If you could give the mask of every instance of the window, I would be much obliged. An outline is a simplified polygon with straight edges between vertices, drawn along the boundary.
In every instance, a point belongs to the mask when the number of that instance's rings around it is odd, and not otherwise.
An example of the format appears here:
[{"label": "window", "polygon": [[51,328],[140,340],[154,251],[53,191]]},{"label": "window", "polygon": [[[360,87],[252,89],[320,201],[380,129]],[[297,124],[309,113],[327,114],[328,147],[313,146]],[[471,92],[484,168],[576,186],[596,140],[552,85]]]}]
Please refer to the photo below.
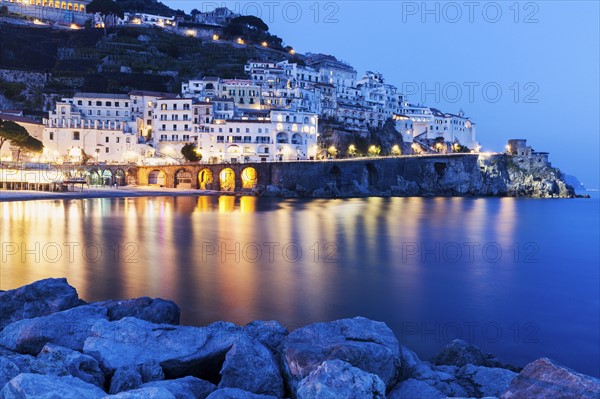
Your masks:
[{"label": "window", "polygon": [[126,143],[129,144],[130,144],[131,140],[130,138],[126,138]]},{"label": "window", "polygon": [[250,128],[246,128],[245,131],[246,133],[250,133]]},{"label": "window", "polygon": [[97,115],[100,116],[101,116],[101,110],[97,110]]},{"label": "window", "polygon": [[116,143],[118,144],[120,141],[120,137],[116,137]]},{"label": "window", "polygon": [[119,116],[120,114],[121,113],[117,110],[115,113],[115,116]]},{"label": "window", "polygon": [[262,128],[258,128],[258,133],[262,133]]},{"label": "window", "polygon": [[112,103],[110,101],[106,101],[105,104],[107,106],[112,106]]},{"label": "window", "polygon": [[124,114],[125,116],[129,116],[129,112],[127,111],[125,111]]},{"label": "window", "polygon": [[82,99],[81,101],[80,99],[78,102],[78,106],[79,104],[81,106],[83,103]]},{"label": "window", "polygon": [[105,152],[108,153],[109,153],[110,149],[109,151],[109,147],[105,147]]},{"label": "window", "polygon": [[173,104],[173,110],[177,110],[177,104]]},{"label": "window", "polygon": [[100,101],[96,101],[96,106],[102,106],[102,102]]},{"label": "window", "polygon": [[88,115],[92,115],[92,110],[88,110]]},{"label": "window", "polygon": [[54,138],[54,134],[55,133],[51,132],[49,134],[49,140],[53,140]]},{"label": "window", "polygon": [[236,128],[236,133],[240,133],[240,128]]},{"label": "window", "polygon": [[88,101],[88,106],[92,106],[92,101]]},{"label": "window", "polygon": [[73,133],[73,140],[80,140],[80,132],[76,131],[74,132]]},{"label": "window", "polygon": [[167,139],[167,135],[163,134],[160,136],[160,140],[162,141],[166,141]]},{"label": "window", "polygon": [[105,142],[108,143],[109,143],[109,137],[105,137]]},{"label": "window", "polygon": [[150,125],[151,124],[151,120],[149,118],[146,122],[147,125]]},{"label": "window", "polygon": [[120,103],[119,102],[115,102],[115,107],[119,107],[120,105]]},{"label": "window", "polygon": [[106,116],[110,116],[111,114],[110,110],[107,110],[106,112]]}]

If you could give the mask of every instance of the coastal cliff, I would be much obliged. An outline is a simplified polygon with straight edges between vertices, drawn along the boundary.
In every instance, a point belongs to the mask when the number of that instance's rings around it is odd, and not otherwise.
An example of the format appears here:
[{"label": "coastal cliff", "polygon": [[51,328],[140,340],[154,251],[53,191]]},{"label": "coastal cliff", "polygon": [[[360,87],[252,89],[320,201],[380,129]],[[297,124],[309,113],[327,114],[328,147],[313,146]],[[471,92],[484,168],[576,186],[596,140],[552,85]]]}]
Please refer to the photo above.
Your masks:
[{"label": "coastal cliff", "polygon": [[456,397],[516,399],[598,398],[600,394],[600,380],[568,369],[547,358],[536,359],[522,369],[502,364],[492,356],[461,340],[453,340],[431,361],[424,361],[399,341],[386,324],[359,317],[313,324],[290,331],[276,321],[257,321],[241,326],[225,322],[216,322],[204,327],[179,326],[180,308],[171,301],[144,297],[128,300],[85,303],[65,279],[47,279],[13,290],[0,293],[0,398],[140,398],[263,399],[294,398],[415,399]]},{"label": "coastal cliff", "polygon": [[328,198],[343,197],[384,196],[500,196],[546,198],[570,198],[576,196],[573,188],[566,183],[563,173],[542,160],[501,154],[451,154],[453,155],[416,156],[337,161],[333,162],[274,164],[270,171],[272,184],[256,187],[256,195],[267,196]]}]

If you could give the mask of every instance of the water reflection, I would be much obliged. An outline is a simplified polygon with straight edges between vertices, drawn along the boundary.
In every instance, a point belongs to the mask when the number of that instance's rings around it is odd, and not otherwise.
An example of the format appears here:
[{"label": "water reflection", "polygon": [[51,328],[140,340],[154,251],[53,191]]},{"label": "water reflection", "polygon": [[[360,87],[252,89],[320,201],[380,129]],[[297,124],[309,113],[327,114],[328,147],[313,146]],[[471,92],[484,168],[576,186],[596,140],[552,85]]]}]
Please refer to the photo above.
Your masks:
[{"label": "water reflection", "polygon": [[[597,243],[598,233],[587,226],[598,219],[597,210],[572,208],[569,218],[571,229],[564,233],[565,220],[548,214],[560,215],[565,202],[555,201],[539,202],[513,199],[415,198],[328,200],[278,200],[228,196],[202,196],[50,201],[2,202],[0,289],[7,290],[42,278],[66,276],[86,300],[135,297],[145,295],[173,299],[183,307],[183,323],[200,324],[222,319],[243,323],[256,319],[276,319],[291,325],[362,315],[387,322],[406,343],[427,356],[454,336],[423,339],[422,334],[403,335],[407,323],[501,323],[506,337],[496,342],[474,342],[510,361],[521,364],[547,352],[558,341],[598,339],[597,333],[586,327],[599,305],[588,300],[598,297],[597,272],[592,266],[599,261],[588,249]],[[533,321],[540,327],[539,346],[515,343],[508,328],[516,322]],[[511,244],[532,242],[540,246],[537,263],[525,263],[511,251]],[[595,374],[593,362],[568,353],[559,353],[555,356],[573,367]],[[580,268],[570,268],[566,279],[562,261],[574,254],[578,255]],[[587,321],[580,326],[574,321],[567,333],[554,327],[563,318]],[[597,357],[599,351],[586,347],[586,352]],[[502,249],[502,256],[494,258],[494,248]],[[575,311],[565,303],[583,304]],[[576,311],[585,313],[586,317],[572,317]],[[543,310],[552,302],[552,313]],[[487,245],[491,251],[487,254],[481,250]]]}]

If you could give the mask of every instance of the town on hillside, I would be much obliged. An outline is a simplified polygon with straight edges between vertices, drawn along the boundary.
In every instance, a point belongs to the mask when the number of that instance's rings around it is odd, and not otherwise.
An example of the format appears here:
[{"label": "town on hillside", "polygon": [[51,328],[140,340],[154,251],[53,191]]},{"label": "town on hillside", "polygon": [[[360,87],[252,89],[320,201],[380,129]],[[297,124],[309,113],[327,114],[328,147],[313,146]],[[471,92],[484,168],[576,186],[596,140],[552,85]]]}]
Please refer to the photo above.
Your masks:
[{"label": "town on hillside", "polygon": [[[452,114],[421,104],[413,104],[392,84],[386,82],[380,73],[368,71],[360,76],[352,66],[331,55],[308,53],[297,58],[280,61],[250,59],[244,67],[245,77],[233,79],[215,76],[202,76],[182,82],[179,93],[131,90],[128,94],[80,92],[57,101],[46,117],[39,121],[29,118],[20,110],[0,110],[0,120],[11,121],[24,127],[30,135],[43,143],[43,152],[26,151],[16,141],[0,147],[0,157],[3,162],[18,161],[79,164],[102,163],[173,164],[182,162],[235,163],[310,160],[359,156],[403,155],[425,153],[476,152],[481,148],[476,136],[476,124],[461,110]],[[111,23],[165,28],[179,34],[218,41],[225,26],[240,16],[225,8],[218,8],[210,12],[195,12],[185,18],[174,15],[167,17],[137,13],[124,13]],[[0,0],[0,7],[8,7],[10,14],[26,15],[28,23],[83,23],[76,16],[97,20],[101,16],[85,13],[91,2],[73,3],[38,1]],[[239,46],[241,38],[230,44]]]}]

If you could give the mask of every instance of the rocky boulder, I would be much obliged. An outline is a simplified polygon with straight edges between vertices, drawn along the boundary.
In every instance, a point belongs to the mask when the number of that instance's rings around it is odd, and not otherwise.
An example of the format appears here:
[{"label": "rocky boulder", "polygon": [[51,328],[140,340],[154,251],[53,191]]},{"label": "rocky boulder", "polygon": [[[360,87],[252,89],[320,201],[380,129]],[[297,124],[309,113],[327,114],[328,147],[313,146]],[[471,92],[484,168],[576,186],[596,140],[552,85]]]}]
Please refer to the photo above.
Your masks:
[{"label": "rocky boulder", "polygon": [[31,365],[31,372],[39,374],[43,374],[61,376],[72,376],[80,379],[85,382],[95,385],[99,387],[103,387],[105,379],[104,375],[100,369],[98,362],[92,357],[67,348],[52,344],[46,344],[40,352],[35,361]]},{"label": "rocky boulder", "polygon": [[491,368],[480,366],[476,366],[469,364],[461,368],[456,374],[460,384],[466,389],[469,396],[478,397],[483,397],[488,396],[497,397],[507,389],[511,382],[518,374],[507,369],[497,368]]},{"label": "rocky boulder", "polygon": [[275,357],[267,348],[257,341],[252,341],[248,338],[241,336],[233,345],[226,355],[221,371],[221,380],[219,384],[219,388],[238,388],[253,393],[270,395],[282,397],[284,393],[284,384]]},{"label": "rocky boulder", "polygon": [[114,372],[117,368],[153,362],[159,363],[168,378],[176,378],[190,375],[211,381],[218,380],[218,373],[227,353],[241,333],[242,328],[229,323],[215,323],[207,327],[188,327],[165,324],[155,324],[136,318],[127,317],[113,322],[105,320],[95,324],[84,346],[83,351],[98,360],[105,373]]},{"label": "rocky boulder", "polygon": [[9,359],[4,357],[0,357],[0,387],[2,387],[12,379],[20,374],[20,368],[13,362]]},{"label": "rocky boulder", "polygon": [[169,324],[178,325],[180,320],[180,308],[174,302],[158,298],[141,297],[136,299],[118,301],[114,300],[93,303],[93,305],[106,308],[108,317],[111,321],[119,320],[125,317],[134,317],[154,323],[159,324]]},{"label": "rocky boulder", "polygon": [[109,393],[113,394],[134,389],[140,387],[142,384],[157,381],[164,380],[164,374],[160,365],[156,362],[150,362],[139,365],[126,366],[116,369],[111,379],[109,390]]},{"label": "rocky boulder", "polygon": [[321,398],[325,399],[332,398],[375,399],[385,399],[386,385],[377,375],[371,374],[353,366],[346,362],[341,360],[324,361],[317,369],[313,371],[305,378],[299,382],[296,397],[299,399],[304,399]]},{"label": "rocky boulder", "polygon": [[492,367],[498,364],[497,360],[492,355],[485,353],[475,346],[459,339],[455,339],[449,344],[444,347],[434,360],[435,365],[452,365],[460,367],[470,364],[478,366],[488,366]]},{"label": "rocky boulder", "polygon": [[68,284],[66,279],[60,278],[58,279],[51,279],[41,280],[25,286],[12,290],[0,292],[0,331],[13,322],[25,319],[49,315],[53,313],[69,309],[78,305],[79,298],[76,290]]},{"label": "rocky boulder", "polygon": [[0,346],[21,353],[37,355],[48,342],[81,352],[86,339],[91,333],[92,326],[98,322],[107,320],[107,312],[105,308],[85,305],[45,316],[21,320],[8,325],[0,333]]},{"label": "rocky boulder", "polygon": [[572,398],[585,399],[600,398],[600,379],[578,373],[568,368],[562,366],[547,358],[540,358],[528,364],[516,378],[514,378],[506,391],[501,395],[501,399],[528,399],[532,398],[541,399],[568,399]]},{"label": "rocky boulder", "polygon": [[162,388],[168,391],[177,399],[204,399],[211,393],[216,390],[216,386],[212,383],[193,377],[190,376],[173,380],[155,381],[144,384],[139,388],[145,388],[149,387]]},{"label": "rocky boulder", "polygon": [[124,392],[104,397],[104,399],[177,399],[174,395],[166,389],[161,387],[146,387]]},{"label": "rocky boulder", "polygon": [[394,385],[398,377],[401,363],[400,356],[399,344],[393,333],[384,323],[374,321],[360,317],[350,319],[344,319],[326,323],[317,323],[297,329],[288,335],[283,343],[281,353],[284,373],[289,386],[295,391],[299,382],[313,372],[326,360],[340,359],[368,373],[375,374],[390,388]]},{"label": "rocky boulder", "polygon": [[439,391],[427,383],[426,382],[413,379],[410,379],[403,381],[394,387],[387,397],[389,399],[443,399],[447,397],[445,394]]},{"label": "rocky boulder", "polygon": [[289,334],[288,330],[276,321],[254,321],[244,326],[244,332],[253,339],[258,341],[274,353],[276,353],[281,345],[285,337]]},{"label": "rocky boulder", "polygon": [[278,399],[277,397],[269,395],[256,394],[239,389],[235,388],[226,388],[222,389],[219,389],[211,393],[206,399]]},{"label": "rocky boulder", "polygon": [[107,395],[103,390],[92,384],[87,383],[77,378],[70,376],[52,376],[36,374],[23,373],[12,379],[5,385],[0,392],[0,397],[4,399],[23,399],[27,398],[46,399],[79,399],[84,398],[88,399],[103,398]]}]

